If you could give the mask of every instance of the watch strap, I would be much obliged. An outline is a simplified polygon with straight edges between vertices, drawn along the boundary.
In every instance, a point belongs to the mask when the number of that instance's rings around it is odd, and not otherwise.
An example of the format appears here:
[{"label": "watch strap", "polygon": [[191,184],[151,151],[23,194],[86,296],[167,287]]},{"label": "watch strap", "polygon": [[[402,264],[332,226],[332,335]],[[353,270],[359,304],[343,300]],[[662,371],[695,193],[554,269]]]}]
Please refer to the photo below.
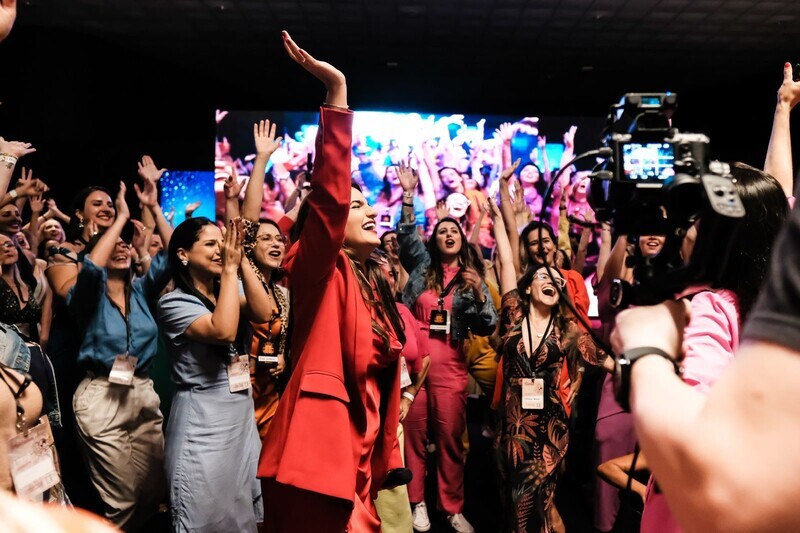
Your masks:
[{"label": "watch strap", "polygon": [[631,372],[633,364],[642,357],[649,355],[658,355],[668,360],[673,364],[676,374],[680,376],[682,372],[682,368],[675,358],[660,348],[652,347],[640,347],[627,350],[619,356],[616,362],[615,377],[615,392],[616,400],[625,411],[630,411],[630,405],[629,400],[631,385]]}]

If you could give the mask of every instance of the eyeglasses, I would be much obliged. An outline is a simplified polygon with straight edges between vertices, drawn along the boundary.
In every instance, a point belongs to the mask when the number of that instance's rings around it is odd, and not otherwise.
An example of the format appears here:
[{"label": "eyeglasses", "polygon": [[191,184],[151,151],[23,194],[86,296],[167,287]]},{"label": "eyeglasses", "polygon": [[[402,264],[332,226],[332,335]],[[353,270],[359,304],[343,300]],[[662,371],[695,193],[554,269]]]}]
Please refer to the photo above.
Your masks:
[{"label": "eyeglasses", "polygon": [[534,276],[535,279],[546,281],[551,281],[558,285],[559,287],[563,288],[566,286],[566,282],[563,278],[555,276],[551,277],[547,272],[537,272]]},{"label": "eyeglasses", "polygon": [[285,244],[286,241],[284,237],[279,235],[265,234],[261,234],[256,236],[256,241],[260,243],[272,244],[274,242],[278,244]]},{"label": "eyeglasses", "polygon": [[127,243],[122,242],[118,242],[117,244],[116,242],[116,247],[120,248],[124,250],[128,250],[131,249],[131,245]]}]

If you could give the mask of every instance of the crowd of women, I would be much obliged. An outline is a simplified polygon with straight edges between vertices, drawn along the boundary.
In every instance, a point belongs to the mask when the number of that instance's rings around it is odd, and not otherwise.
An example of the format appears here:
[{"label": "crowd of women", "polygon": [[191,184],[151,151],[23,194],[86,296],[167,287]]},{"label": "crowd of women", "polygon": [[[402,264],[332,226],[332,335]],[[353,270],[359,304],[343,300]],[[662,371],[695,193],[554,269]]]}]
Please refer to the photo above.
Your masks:
[{"label": "crowd of women", "polygon": [[[149,156],[142,157],[133,193],[123,181],[112,191],[98,185],[79,191],[66,212],[47,196],[48,186],[23,167],[14,186],[9,185],[20,160],[34,150],[30,144],[0,140],[0,320],[2,327],[0,383],[0,487],[25,498],[93,508],[120,530],[142,530],[168,505],[175,531],[429,531],[432,512],[441,513],[455,532],[471,532],[464,480],[468,444],[466,418],[468,392],[478,391],[492,400],[497,484],[503,507],[493,529],[507,531],[565,531],[565,520],[555,503],[575,421],[575,400],[581,393],[599,405],[594,434],[601,480],[594,491],[596,529],[612,530],[628,471],[647,469],[645,456],[630,466],[636,438],[629,417],[614,399],[609,376],[616,363],[590,336],[591,327],[607,338],[614,312],[602,297],[613,279],[635,279],[632,257],[657,255],[665,244],[663,235],[615,235],[612,226],[596,224],[586,204],[586,177],[568,171],[556,186],[554,204],[546,215],[537,182],[549,183],[550,172],[504,158],[496,190],[481,196],[471,220],[452,216],[452,209],[439,209],[426,241],[419,230],[419,198],[431,196],[431,175],[454,192],[464,191],[465,180],[454,167],[438,167],[433,159],[389,165],[379,203],[399,205],[398,224],[387,232],[362,186],[351,180],[352,122],[345,76],[333,66],[314,58],[283,33],[286,54],[325,86],[310,192],[301,187],[279,221],[262,217],[266,167],[282,143],[269,119],[252,126],[256,158],[247,184],[230,175],[224,183],[225,221],[190,218],[173,229],[157,202],[160,170]],[[685,334],[684,379],[702,393],[710,389],[738,346],[739,327],[753,306],[766,272],[772,244],[793,200],[789,112],[800,99],[800,83],[792,82],[790,68],[782,86],[764,171],[736,162],[730,172],[748,215],[722,225],[696,220],[681,249],[684,260],[705,263],[715,283],[690,289],[692,320]],[[643,530],[679,530],[653,478],[645,484],[632,479],[631,486],[644,502]],[[174,389],[166,425],[150,373],[159,357],[168,357]],[[24,440],[43,433],[46,452],[26,451]],[[599,397],[581,388],[589,374],[604,383]],[[590,315],[590,291],[600,295],[600,313]],[[490,230],[494,251],[489,248],[475,227]],[[128,200],[137,199],[140,220],[132,220]],[[571,155],[575,129],[564,136]],[[593,242],[600,246],[596,258],[588,249]]]}]

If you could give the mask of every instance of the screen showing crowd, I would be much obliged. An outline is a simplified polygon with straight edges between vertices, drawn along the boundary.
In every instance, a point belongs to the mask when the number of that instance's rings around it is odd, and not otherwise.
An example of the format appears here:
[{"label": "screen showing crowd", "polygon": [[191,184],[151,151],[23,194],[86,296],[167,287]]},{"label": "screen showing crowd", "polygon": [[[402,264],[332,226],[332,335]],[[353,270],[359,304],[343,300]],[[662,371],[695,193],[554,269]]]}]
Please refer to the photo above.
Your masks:
[{"label": "screen showing crowd", "polygon": [[[454,115],[366,111],[356,111],[353,125],[352,180],[359,184],[368,200],[379,211],[378,219],[381,233],[395,226],[400,216],[402,193],[394,166],[403,160],[420,171],[420,181],[429,180],[430,187],[420,187],[414,203],[417,223],[428,231],[444,212],[462,221],[467,232],[479,219],[480,205],[497,191],[497,181],[504,157],[521,160],[518,172],[520,187],[531,212],[537,214],[541,207],[541,196],[551,175],[560,167],[566,146],[574,142],[576,128],[580,133],[580,140],[589,148],[596,144],[602,127],[602,119],[565,117],[516,117],[492,115]],[[283,145],[271,158],[267,167],[261,216],[277,220],[282,216],[292,191],[309,181],[309,172],[312,168],[318,116],[315,112],[259,111],[218,111],[215,168],[216,215],[220,219],[224,217],[225,201],[222,183],[232,172],[241,180],[250,175],[255,157],[252,133],[254,123],[265,118],[278,124],[278,134],[283,137]],[[481,245],[491,247],[491,236],[488,227],[481,233]]]}]

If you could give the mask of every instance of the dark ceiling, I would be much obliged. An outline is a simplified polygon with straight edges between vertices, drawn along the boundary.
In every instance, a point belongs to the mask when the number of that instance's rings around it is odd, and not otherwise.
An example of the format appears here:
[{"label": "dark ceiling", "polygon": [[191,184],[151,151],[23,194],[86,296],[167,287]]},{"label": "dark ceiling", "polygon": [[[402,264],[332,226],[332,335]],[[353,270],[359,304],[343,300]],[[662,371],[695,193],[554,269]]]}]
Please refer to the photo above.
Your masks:
[{"label": "dark ceiling", "polygon": [[68,125],[67,132],[86,138],[100,131],[101,168],[108,172],[118,168],[107,161],[137,150],[154,151],[149,144],[170,145],[174,165],[197,165],[208,158],[214,108],[309,109],[321,101],[321,89],[283,55],[279,30],[288,29],[303,48],[339,66],[348,76],[352,106],[361,107],[536,115],[604,115],[609,104],[625,91],[670,90],[680,93],[679,126],[703,130],[725,140],[732,157],[743,150],[760,155],[765,145],[783,61],[799,60],[796,44],[800,37],[800,2],[789,0],[406,0],[265,1],[247,0],[20,0],[18,22],[11,37],[0,46],[0,57],[15,57],[13,68],[5,68],[0,98],[8,108],[0,117],[12,131],[41,137],[41,142],[60,145],[65,131],[41,126],[54,120]]}]

